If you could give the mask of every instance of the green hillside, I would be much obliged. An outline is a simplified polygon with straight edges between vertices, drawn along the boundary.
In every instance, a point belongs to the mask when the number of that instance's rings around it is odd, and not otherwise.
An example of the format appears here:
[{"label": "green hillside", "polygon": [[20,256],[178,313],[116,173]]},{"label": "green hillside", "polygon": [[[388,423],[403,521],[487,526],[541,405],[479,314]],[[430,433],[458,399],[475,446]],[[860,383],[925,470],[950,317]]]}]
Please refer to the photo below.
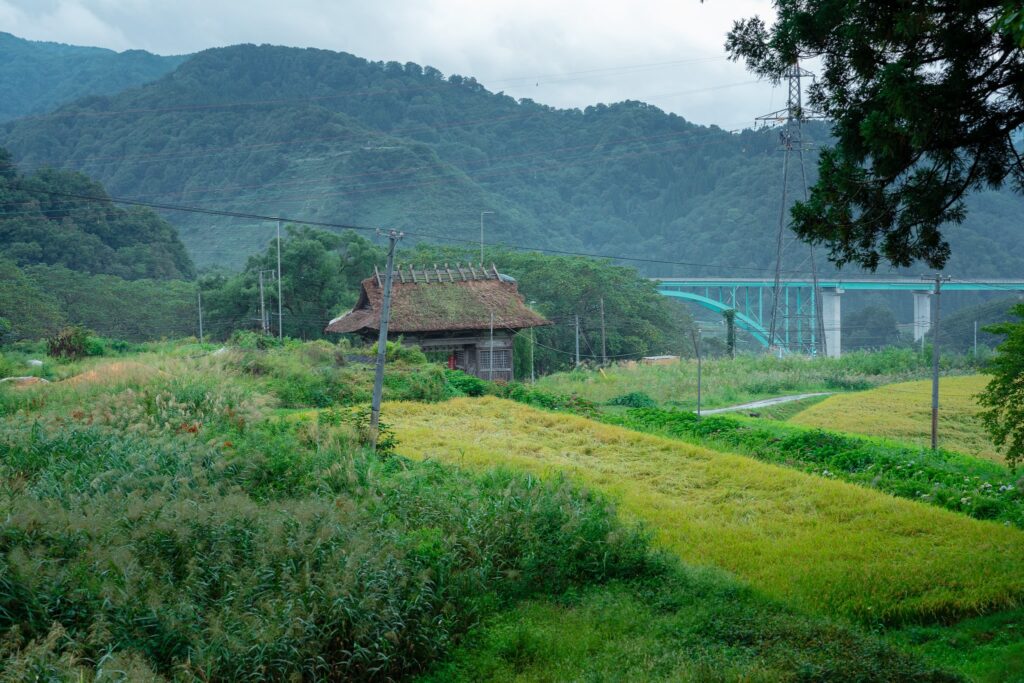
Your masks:
[{"label": "green hillside", "polygon": [[148,208],[125,209],[112,204],[79,199],[68,195],[106,197],[104,186],[78,172],[45,169],[29,174],[20,173],[5,150],[0,148],[0,340],[35,339],[50,335],[66,324],[81,324],[106,335],[135,340],[190,334],[194,328],[195,284],[195,268],[173,226]]},{"label": "green hillside", "polygon": [[0,121],[47,112],[60,105],[81,97],[110,94],[154,80],[177,67],[187,56],[159,56],[140,50],[130,50],[120,53],[107,49],[25,40],[0,31]]},{"label": "green hillside", "polygon": [[[478,239],[480,211],[488,211],[486,233],[492,241],[683,261],[707,266],[652,266],[648,272],[708,274],[772,264],[781,160],[774,131],[732,133],[695,124],[637,101],[565,111],[487,91],[478,81],[411,64],[370,62],[348,54],[311,49],[242,45],[199,53],[160,80],[117,95],[84,99],[63,107],[57,115],[12,122],[0,129],[0,139],[29,167],[52,165],[82,169],[105,183],[112,193],[165,202],[367,225],[382,225],[457,238]],[[965,226],[951,231],[955,257],[950,267],[975,276],[1019,274],[1024,256],[999,246],[1019,237],[1023,199],[1007,192],[977,197]],[[246,255],[260,249],[273,229],[270,224],[183,214],[171,216],[198,264],[242,265]],[[810,126],[808,137],[819,142],[827,136],[826,127]]]},{"label": "green hillside", "polygon": [[110,274],[129,279],[150,278],[165,279],[194,277],[194,267],[179,238],[174,227],[150,210],[141,208],[124,209],[118,206],[69,196],[107,197],[103,185],[80,173],[47,169],[24,175],[12,164],[8,153],[0,147],[0,254],[22,265],[61,265],[73,270],[94,274]]}]

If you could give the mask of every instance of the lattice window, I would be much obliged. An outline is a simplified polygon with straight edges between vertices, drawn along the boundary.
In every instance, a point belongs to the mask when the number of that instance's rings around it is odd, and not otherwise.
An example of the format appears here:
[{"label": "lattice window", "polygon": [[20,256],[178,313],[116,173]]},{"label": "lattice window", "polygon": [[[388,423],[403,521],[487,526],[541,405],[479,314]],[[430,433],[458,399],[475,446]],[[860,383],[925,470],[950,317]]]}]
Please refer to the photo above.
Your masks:
[{"label": "lattice window", "polygon": [[[479,368],[482,373],[491,370],[495,372],[512,370],[512,353],[511,349],[496,349],[490,350],[482,347],[479,351]],[[493,358],[493,366],[491,363]]]}]

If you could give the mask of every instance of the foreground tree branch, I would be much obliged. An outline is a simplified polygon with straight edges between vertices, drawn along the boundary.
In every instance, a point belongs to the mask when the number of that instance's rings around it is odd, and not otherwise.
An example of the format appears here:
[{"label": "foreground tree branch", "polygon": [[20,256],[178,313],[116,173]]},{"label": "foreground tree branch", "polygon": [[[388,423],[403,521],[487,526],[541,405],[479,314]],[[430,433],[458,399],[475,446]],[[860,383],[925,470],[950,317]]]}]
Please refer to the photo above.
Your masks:
[{"label": "foreground tree branch", "polygon": [[983,188],[1001,188],[1009,179],[1018,192],[1024,187],[1024,174],[1016,147],[1024,117],[1024,16],[1019,3],[922,0],[902,3],[820,0],[776,0],[777,20],[771,27],[758,17],[737,21],[725,44],[733,60],[744,60],[751,72],[776,81],[794,59],[820,58],[824,77],[810,89],[809,104],[832,119],[835,145],[821,154],[819,179],[807,199],[793,209],[794,231],[805,240],[828,247],[831,260],[840,266],[850,262],[873,270],[884,261],[903,268],[921,259],[934,269],[943,267],[951,251],[942,230],[965,219],[964,195]]}]

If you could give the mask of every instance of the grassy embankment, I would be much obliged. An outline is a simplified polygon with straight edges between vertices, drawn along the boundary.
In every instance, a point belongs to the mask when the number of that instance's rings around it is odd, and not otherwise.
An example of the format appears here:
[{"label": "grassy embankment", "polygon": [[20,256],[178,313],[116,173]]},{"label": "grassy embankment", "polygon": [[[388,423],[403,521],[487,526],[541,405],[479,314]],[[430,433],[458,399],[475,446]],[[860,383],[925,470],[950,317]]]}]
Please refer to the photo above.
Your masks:
[{"label": "grassy embankment", "polygon": [[[704,408],[723,407],[781,395],[817,392],[839,392],[868,389],[890,383],[926,377],[930,371],[931,358],[909,349],[892,349],[877,353],[855,352],[837,358],[809,358],[794,356],[781,359],[768,356],[741,356],[734,359],[713,359],[703,362],[702,401]],[[603,370],[582,370],[552,375],[538,379],[537,387],[543,390],[566,394],[577,394],[586,399],[602,404],[624,394],[641,390],[663,406],[692,410],[696,408],[697,368],[695,360],[685,360],[677,364],[662,366],[614,366]],[[942,359],[943,373],[971,372],[973,360],[964,356],[949,356]]]},{"label": "grassy embankment", "polygon": [[[850,395],[833,396],[794,415],[790,420],[793,424],[852,433],[883,437],[921,446],[930,446],[931,412],[931,381],[916,381],[891,385]],[[986,375],[971,375],[959,377],[944,377],[940,381],[939,440],[943,448],[1002,463],[1003,457],[992,444],[978,416],[981,410],[974,397],[989,383]]]},{"label": "grassy embankment", "polygon": [[497,399],[457,400],[438,406],[407,403],[388,405],[387,415],[409,455],[486,468],[502,463],[539,474],[568,473],[581,482],[610,493],[629,516],[648,522],[662,544],[689,562],[722,567],[736,573],[770,595],[813,612],[845,615],[873,625],[947,620],[1020,605],[1024,595],[1024,580],[1016,568],[1024,558],[1024,532],[802,473],[571,416],[547,413]]},{"label": "grassy embankment", "polygon": [[[46,367],[55,384],[0,390],[0,559],[0,681],[62,678],[215,680],[313,678],[384,679],[424,672],[457,651],[438,677],[550,679],[552,670],[570,679],[592,675],[649,680],[682,680],[719,674],[752,680],[789,680],[812,672],[823,680],[853,673],[860,680],[949,680],[874,638],[825,618],[802,615],[763,597],[718,572],[690,570],[650,549],[643,532],[620,521],[604,497],[562,480],[483,468],[479,471],[370,455],[359,445],[366,429],[357,411],[324,411],[318,420],[279,420],[280,407],[307,408],[354,401],[364,389],[363,369],[340,365],[329,345],[292,344],[280,350],[233,349],[214,355],[194,346],[164,347],[111,363],[100,360]],[[444,397],[446,375],[409,359],[390,368],[389,393],[394,397]],[[546,640],[566,618],[580,629]],[[485,624],[478,639],[465,640],[467,631],[482,618]],[[999,586],[981,601],[1003,599]]]}]

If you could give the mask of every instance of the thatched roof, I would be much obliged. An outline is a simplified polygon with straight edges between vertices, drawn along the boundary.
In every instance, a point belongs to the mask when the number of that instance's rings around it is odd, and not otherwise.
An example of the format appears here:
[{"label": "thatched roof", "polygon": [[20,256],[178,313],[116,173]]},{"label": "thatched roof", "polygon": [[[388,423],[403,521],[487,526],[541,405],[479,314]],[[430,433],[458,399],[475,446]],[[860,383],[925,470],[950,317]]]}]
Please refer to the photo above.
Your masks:
[{"label": "thatched roof", "polygon": [[[396,268],[393,280],[389,332],[405,334],[488,329],[493,315],[495,329],[519,329],[552,324],[547,320],[526,307],[513,279],[500,274],[494,266],[486,270],[479,267],[450,267],[443,268],[417,269],[407,266]],[[353,309],[330,322],[325,331],[337,333],[379,331],[380,311],[383,297],[383,275],[378,272],[362,282],[359,298]]]}]

